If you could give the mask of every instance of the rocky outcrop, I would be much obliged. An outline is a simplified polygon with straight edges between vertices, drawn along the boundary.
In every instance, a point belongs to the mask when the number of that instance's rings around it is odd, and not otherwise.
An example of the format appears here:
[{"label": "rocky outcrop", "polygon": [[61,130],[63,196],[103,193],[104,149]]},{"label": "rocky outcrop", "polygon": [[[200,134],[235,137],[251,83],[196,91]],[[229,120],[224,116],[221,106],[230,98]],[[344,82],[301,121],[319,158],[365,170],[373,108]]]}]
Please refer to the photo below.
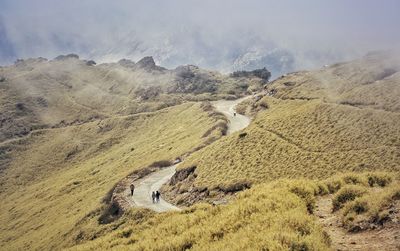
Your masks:
[{"label": "rocky outcrop", "polygon": [[136,63],[133,61],[129,59],[122,59],[118,61],[118,64],[124,67],[132,69],[141,69],[145,70],[149,72],[156,71],[165,71],[168,69],[159,66],[157,65],[156,64],[152,56],[147,56],[141,59]]},{"label": "rocky outcrop", "polygon": [[86,65],[91,66],[97,65],[95,64],[97,63],[93,60],[88,60],[90,61],[86,61]]},{"label": "rocky outcrop", "polygon": [[193,166],[191,167],[179,170],[177,170],[173,177],[171,179],[169,185],[173,186],[177,184],[179,182],[184,180],[188,178],[189,175],[194,174],[195,169],[196,171],[196,166]]},{"label": "rocky outcrop", "polygon": [[145,70],[148,71],[163,71],[167,69],[156,65],[155,61],[154,61],[153,57],[149,56],[146,56],[140,60],[135,64],[136,68],[140,68]]},{"label": "rocky outcrop", "polygon": [[71,59],[79,59],[79,56],[76,54],[69,54],[65,55],[60,55],[53,59],[56,61],[61,61]]}]

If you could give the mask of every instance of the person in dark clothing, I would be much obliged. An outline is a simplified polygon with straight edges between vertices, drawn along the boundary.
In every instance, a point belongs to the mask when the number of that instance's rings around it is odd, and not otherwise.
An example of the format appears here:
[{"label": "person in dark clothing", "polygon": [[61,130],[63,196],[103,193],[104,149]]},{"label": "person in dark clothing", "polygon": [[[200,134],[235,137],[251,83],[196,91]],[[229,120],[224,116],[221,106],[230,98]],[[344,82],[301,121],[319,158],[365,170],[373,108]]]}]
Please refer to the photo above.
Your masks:
[{"label": "person in dark clothing", "polygon": [[160,199],[160,192],[158,191],[157,190],[155,196],[156,194],[156,202],[159,203]]},{"label": "person in dark clothing", "polygon": [[233,115],[236,116],[236,112],[234,112]]},{"label": "person in dark clothing", "polygon": [[132,197],[134,192],[135,187],[133,183],[130,185],[131,195]]},{"label": "person in dark clothing", "polygon": [[156,201],[156,194],[153,190],[152,195],[152,202],[155,203]]}]

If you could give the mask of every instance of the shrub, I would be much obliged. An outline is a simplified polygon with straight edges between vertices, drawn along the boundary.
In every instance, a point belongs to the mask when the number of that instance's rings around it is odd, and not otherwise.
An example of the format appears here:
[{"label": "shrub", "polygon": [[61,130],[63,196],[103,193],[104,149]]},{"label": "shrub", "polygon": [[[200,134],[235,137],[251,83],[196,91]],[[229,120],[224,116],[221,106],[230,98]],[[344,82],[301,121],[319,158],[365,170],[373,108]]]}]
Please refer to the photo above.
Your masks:
[{"label": "shrub", "polygon": [[217,129],[218,130],[220,131],[221,135],[225,135],[227,134],[228,126],[226,122],[224,121],[220,121],[218,122],[204,133],[202,136],[202,138],[205,138],[212,134],[213,131]]},{"label": "shrub", "polygon": [[361,176],[353,173],[350,173],[345,175],[344,174],[343,178],[342,178],[345,184],[351,184],[355,185],[360,184],[364,185],[365,183],[365,182]]},{"label": "shrub", "polygon": [[318,195],[325,195],[329,193],[329,190],[327,185],[323,183],[322,184],[321,182],[317,184],[318,188]]},{"label": "shrub", "polygon": [[332,178],[325,181],[325,183],[330,194],[337,192],[341,187],[342,187],[343,183],[340,179],[334,178]]},{"label": "shrub", "polygon": [[239,138],[243,138],[247,136],[247,134],[248,133],[244,132],[239,134]]},{"label": "shrub", "polygon": [[357,214],[361,214],[367,212],[369,209],[368,201],[365,200],[365,198],[358,198],[353,201],[349,203],[344,207],[343,211],[343,215],[345,215],[345,216],[352,212],[356,213]]},{"label": "shrub", "polygon": [[264,109],[268,109],[269,107],[269,106],[266,100],[263,99],[257,103],[258,107],[260,107]]},{"label": "shrub", "polygon": [[271,75],[271,74],[264,66],[264,68],[251,71],[236,71],[234,72],[229,76],[237,78],[238,77],[257,77],[262,79],[266,81],[266,82],[270,79]]},{"label": "shrub", "polygon": [[333,205],[333,210],[335,211],[343,207],[344,204],[350,201],[352,201],[356,198],[361,196],[366,193],[366,189],[356,185],[346,185],[339,190],[334,197],[332,201]]},{"label": "shrub", "polygon": [[384,173],[368,173],[367,176],[368,184],[372,187],[376,185],[381,186],[379,187],[384,187],[391,183],[392,179],[388,174]]},{"label": "shrub", "polygon": [[112,222],[121,216],[122,212],[119,207],[115,202],[113,202],[109,204],[104,206],[105,207],[102,213],[98,219],[98,223],[101,224],[107,224]]},{"label": "shrub", "polygon": [[315,192],[311,186],[305,184],[299,183],[300,184],[296,184],[290,188],[290,192],[294,193],[295,194],[301,198],[306,204],[307,209],[309,213],[312,213],[315,207]]},{"label": "shrub", "polygon": [[167,160],[162,160],[160,161],[156,161],[149,165],[149,167],[157,167],[161,168],[171,166],[174,164],[171,161]]}]

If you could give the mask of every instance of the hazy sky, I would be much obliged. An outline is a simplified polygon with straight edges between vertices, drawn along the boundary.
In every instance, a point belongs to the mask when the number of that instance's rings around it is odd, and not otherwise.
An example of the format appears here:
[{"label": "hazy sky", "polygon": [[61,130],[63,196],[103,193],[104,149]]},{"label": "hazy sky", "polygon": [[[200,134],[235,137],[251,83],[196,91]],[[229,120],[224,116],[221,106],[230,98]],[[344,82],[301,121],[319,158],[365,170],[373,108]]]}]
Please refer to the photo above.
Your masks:
[{"label": "hazy sky", "polygon": [[129,57],[135,60],[151,52],[159,62],[171,65],[194,63],[210,67],[227,67],[236,57],[249,51],[257,55],[262,51],[281,49],[295,54],[298,62],[313,65],[312,60],[336,55],[338,59],[358,56],[370,50],[394,48],[400,46],[400,0],[297,0],[275,0],[197,0],[144,0],[140,1],[126,0],[0,0],[0,64],[8,63],[18,58],[43,56],[51,58],[62,53],[73,52],[102,61],[113,60],[123,57]]}]

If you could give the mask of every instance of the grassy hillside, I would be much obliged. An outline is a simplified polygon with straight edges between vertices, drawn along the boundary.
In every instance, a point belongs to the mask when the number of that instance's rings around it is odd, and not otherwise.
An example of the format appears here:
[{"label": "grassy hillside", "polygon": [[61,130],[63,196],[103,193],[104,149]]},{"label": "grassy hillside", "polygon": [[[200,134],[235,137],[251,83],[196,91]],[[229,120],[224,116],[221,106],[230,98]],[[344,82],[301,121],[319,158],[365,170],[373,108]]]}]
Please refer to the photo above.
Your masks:
[{"label": "grassy hillside", "polygon": [[[69,244],[71,239],[67,237],[86,216],[96,214],[102,205],[102,199],[118,181],[133,171],[148,166],[154,161],[171,160],[210,140],[209,137],[204,137],[205,132],[219,122],[217,117],[212,117],[201,108],[199,104],[188,103],[183,105],[165,109],[152,113],[127,116],[113,117],[77,125],[38,131],[25,139],[1,145],[1,157],[9,160],[0,177],[0,199],[2,203],[0,210],[0,249],[15,250],[53,250]],[[210,137],[217,137],[221,134],[211,133]]]},{"label": "grassy hillside", "polygon": [[[336,65],[313,72],[303,72],[290,74],[271,83],[265,93],[253,98],[249,105],[255,111],[259,110],[250,126],[241,132],[229,136],[192,155],[178,169],[196,167],[193,175],[177,184],[176,187],[185,187],[185,191],[207,189],[211,197],[227,187],[245,187],[252,184],[270,181],[280,178],[293,178],[304,177],[317,179],[328,177],[339,172],[384,170],[400,172],[400,114],[397,110],[398,100],[397,95],[400,91],[400,68],[379,53],[357,61]],[[388,65],[397,71],[388,75],[382,75]],[[183,191],[177,197],[183,197],[187,192]],[[335,96],[330,95],[332,90],[336,90]],[[317,81],[319,76],[324,76],[321,81]]]},{"label": "grassy hillside", "polygon": [[0,141],[15,137],[23,136],[38,128],[61,126],[80,123],[116,115],[126,115],[154,111],[188,101],[211,100],[224,97],[231,98],[242,95],[252,90],[261,89],[264,82],[258,78],[235,78],[215,72],[204,70],[194,66],[182,66],[172,70],[168,70],[155,65],[151,58],[146,59],[144,63],[140,61],[136,64],[128,60],[123,60],[117,63],[93,65],[74,56],[66,56],[50,61],[42,58],[22,60],[17,61],[14,66],[0,67]]},{"label": "grassy hillside", "polygon": [[[388,231],[387,224],[395,230],[382,238],[390,240],[390,244],[374,238],[385,247],[397,249],[395,236],[400,209],[400,138],[399,123],[400,66],[395,56],[385,53],[373,53],[359,60],[334,65],[315,71],[288,74],[267,85],[264,90],[240,106],[240,113],[245,111],[254,116],[252,123],[244,130],[222,138],[208,146],[199,148],[221,137],[225,121],[206,104],[181,102],[236,96],[265,87],[258,80],[231,78],[191,66],[168,70],[155,66],[149,58],[136,64],[130,61],[92,66],[73,57],[50,62],[41,60],[25,61],[0,72],[6,79],[0,83],[2,89],[0,100],[4,106],[0,148],[0,197],[2,204],[0,211],[0,249],[15,250],[23,249],[48,250],[67,248],[74,250],[183,250],[187,249],[202,250],[330,250],[339,241],[330,228],[334,227],[347,239],[347,231],[365,231],[362,240]],[[111,223],[103,224],[99,220],[105,209],[104,198],[117,182],[135,170],[147,167],[156,161],[173,159],[188,152],[193,152],[178,168],[179,173],[164,190],[168,199],[181,205],[197,204],[178,212],[156,213],[142,209],[132,209]],[[327,218],[339,221],[333,226],[325,223]],[[36,96],[51,93],[44,101]],[[198,201],[215,202],[206,204]]]},{"label": "grassy hillside", "polygon": [[[188,249],[195,250],[330,250],[331,239],[322,229],[313,213],[317,202],[327,194],[333,194],[335,203],[331,208],[339,201],[344,209],[340,211],[345,213],[359,201],[368,198],[377,199],[375,190],[385,194],[380,204],[357,213],[359,217],[374,215],[384,215],[386,210],[400,199],[400,188],[398,179],[390,178],[393,173],[365,173],[363,174],[348,174],[321,181],[301,180],[278,180],[267,184],[257,185],[247,191],[240,193],[234,201],[224,206],[212,206],[208,204],[199,204],[179,212],[172,212],[161,214],[155,214],[144,210],[134,209],[121,220],[119,229],[88,243],[72,248],[71,250],[182,250]],[[363,194],[358,196],[348,188],[357,187],[363,190]],[[350,195],[345,198],[344,194]]]},{"label": "grassy hillside", "polygon": [[[95,250],[102,249],[125,250],[218,250],[330,250],[339,244],[348,249],[357,247],[395,250],[398,246],[397,242],[400,192],[399,182],[400,168],[400,141],[399,126],[400,120],[395,95],[400,89],[399,70],[394,62],[379,54],[374,54],[357,61],[336,65],[317,71],[290,74],[271,83],[265,91],[244,104],[242,108],[255,116],[249,127],[242,131],[223,138],[209,146],[194,153],[178,167],[179,176],[164,189],[170,200],[180,204],[187,205],[203,200],[224,205],[214,205],[198,203],[180,212],[156,214],[143,210],[133,210],[113,225],[117,230],[111,233],[99,232],[96,240],[76,246],[71,250]],[[325,222],[332,219],[337,223],[333,224]],[[252,186],[247,191],[237,192]],[[359,232],[351,234],[346,231]],[[372,238],[374,243],[368,241]]]}]

